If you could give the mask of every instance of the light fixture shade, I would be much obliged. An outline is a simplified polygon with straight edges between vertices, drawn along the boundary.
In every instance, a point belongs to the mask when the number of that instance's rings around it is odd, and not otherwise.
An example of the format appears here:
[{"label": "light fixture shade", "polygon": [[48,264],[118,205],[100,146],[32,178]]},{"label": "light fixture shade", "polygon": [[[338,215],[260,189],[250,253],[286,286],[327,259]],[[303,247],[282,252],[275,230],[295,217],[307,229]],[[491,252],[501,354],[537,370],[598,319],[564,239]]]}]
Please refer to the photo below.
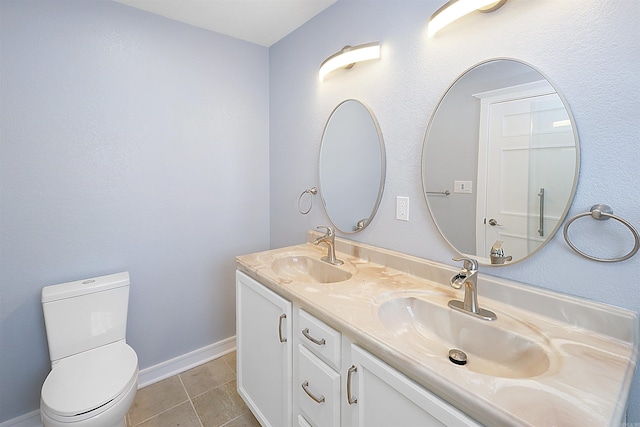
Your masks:
[{"label": "light fixture shade", "polygon": [[337,53],[329,57],[321,64],[319,72],[319,80],[323,80],[326,75],[339,68],[349,68],[358,62],[380,58],[380,42],[374,42],[353,47],[347,46]]},{"label": "light fixture shade", "polygon": [[450,23],[458,19],[467,14],[479,9],[488,12],[495,10],[504,4],[507,0],[450,0],[440,8],[430,17],[428,25],[428,35],[432,36],[438,31]]}]

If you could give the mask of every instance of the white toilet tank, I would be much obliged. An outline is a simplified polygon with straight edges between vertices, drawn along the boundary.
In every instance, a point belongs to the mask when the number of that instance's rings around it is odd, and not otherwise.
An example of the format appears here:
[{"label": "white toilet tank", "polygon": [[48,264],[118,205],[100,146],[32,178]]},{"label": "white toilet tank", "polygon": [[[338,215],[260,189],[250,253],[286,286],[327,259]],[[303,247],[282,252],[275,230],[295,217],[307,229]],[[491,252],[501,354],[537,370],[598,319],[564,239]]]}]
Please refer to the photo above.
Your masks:
[{"label": "white toilet tank", "polygon": [[42,291],[42,301],[50,358],[53,364],[60,359],[88,350],[121,340],[126,339],[126,329],[130,280],[128,271],[109,275],[44,287]]}]

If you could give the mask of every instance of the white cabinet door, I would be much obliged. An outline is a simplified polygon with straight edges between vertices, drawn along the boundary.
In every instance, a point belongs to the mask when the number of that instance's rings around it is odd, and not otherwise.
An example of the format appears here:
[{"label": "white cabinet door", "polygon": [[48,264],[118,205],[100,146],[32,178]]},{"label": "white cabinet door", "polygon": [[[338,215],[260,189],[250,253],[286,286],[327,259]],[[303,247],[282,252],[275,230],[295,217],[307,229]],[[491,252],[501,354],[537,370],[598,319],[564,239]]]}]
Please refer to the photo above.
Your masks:
[{"label": "white cabinet door", "polygon": [[236,283],[237,375],[238,392],[263,427],[290,427],[292,422],[292,335],[291,330],[292,310],[291,303],[241,272],[236,272]]},{"label": "white cabinet door", "polygon": [[345,403],[347,410],[351,412],[350,418],[352,426],[371,427],[410,427],[419,426],[423,427],[436,426],[472,426],[479,427],[480,425],[457,409],[442,400],[391,367],[356,345],[352,345],[351,352],[352,362],[357,370],[351,376],[351,395],[346,398],[357,399],[357,402],[350,405]]}]

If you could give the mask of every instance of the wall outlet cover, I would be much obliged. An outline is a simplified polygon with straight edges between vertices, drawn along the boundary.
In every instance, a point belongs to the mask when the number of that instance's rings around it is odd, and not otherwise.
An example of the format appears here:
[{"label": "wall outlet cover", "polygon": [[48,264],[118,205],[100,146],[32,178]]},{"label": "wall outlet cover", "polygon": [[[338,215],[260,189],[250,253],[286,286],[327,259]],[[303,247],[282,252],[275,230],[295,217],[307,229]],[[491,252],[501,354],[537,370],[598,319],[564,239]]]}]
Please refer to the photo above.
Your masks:
[{"label": "wall outlet cover", "polygon": [[396,219],[405,221],[409,221],[409,197],[401,196],[397,196],[396,213]]}]

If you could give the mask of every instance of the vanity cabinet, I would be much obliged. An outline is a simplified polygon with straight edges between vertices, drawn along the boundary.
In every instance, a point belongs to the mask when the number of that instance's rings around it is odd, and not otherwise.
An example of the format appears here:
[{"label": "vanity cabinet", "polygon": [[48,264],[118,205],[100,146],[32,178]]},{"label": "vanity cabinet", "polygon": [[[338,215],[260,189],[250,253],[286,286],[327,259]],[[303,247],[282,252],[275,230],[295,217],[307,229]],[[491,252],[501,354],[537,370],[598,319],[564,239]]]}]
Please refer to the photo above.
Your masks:
[{"label": "vanity cabinet", "polygon": [[291,335],[292,304],[288,301],[241,272],[236,272],[236,298],[237,386],[238,392],[263,427],[290,427],[292,420],[292,350],[293,346]]},{"label": "vanity cabinet", "polygon": [[291,303],[241,272],[237,272],[237,330],[238,392],[263,426],[331,427],[448,426],[481,426],[470,418],[367,351],[351,342],[349,338],[301,308],[293,307]]}]

